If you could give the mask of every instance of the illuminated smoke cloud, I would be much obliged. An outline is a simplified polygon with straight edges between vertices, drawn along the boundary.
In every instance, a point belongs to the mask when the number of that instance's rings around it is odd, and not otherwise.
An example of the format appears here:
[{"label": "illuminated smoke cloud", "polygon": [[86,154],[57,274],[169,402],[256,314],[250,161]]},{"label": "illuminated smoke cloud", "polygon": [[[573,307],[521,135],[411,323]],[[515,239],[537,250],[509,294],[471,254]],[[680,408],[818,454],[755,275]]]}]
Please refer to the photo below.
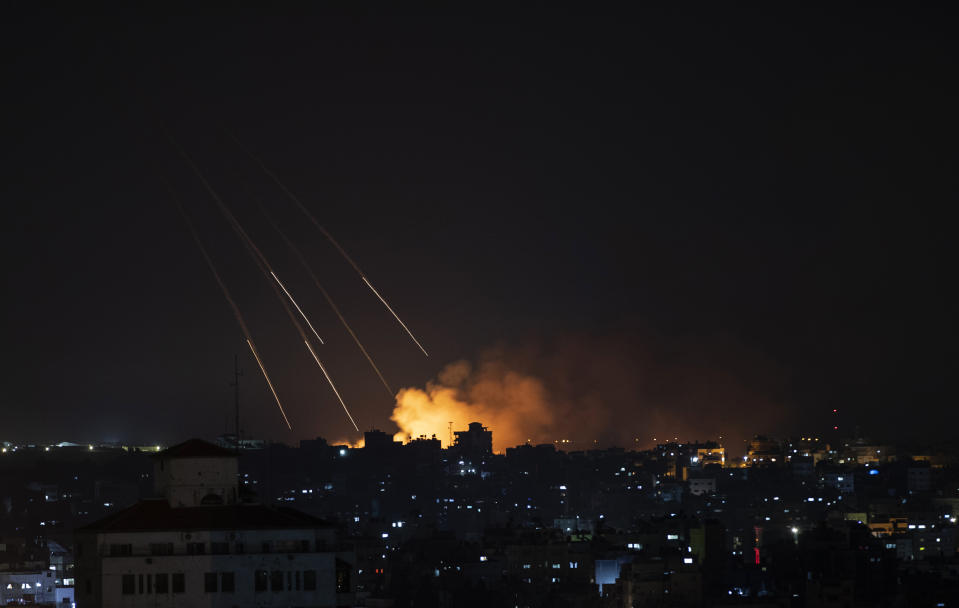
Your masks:
[{"label": "illuminated smoke cloud", "polygon": [[448,424],[453,421],[453,430],[464,430],[469,422],[479,421],[493,431],[494,451],[501,453],[504,449],[530,441],[535,444],[569,440],[562,449],[572,450],[613,445],[646,448],[666,440],[704,440],[722,435],[731,454],[742,454],[743,440],[755,433],[775,432],[786,423],[777,396],[784,375],[775,365],[729,338],[698,339],[681,342],[619,337],[569,336],[546,344],[493,348],[483,354],[475,365],[462,361],[449,364],[426,388],[401,388],[391,418],[400,429],[394,439],[436,435],[446,446],[449,441]]},{"label": "illuminated smoke cloud", "polygon": [[538,379],[511,371],[501,364],[490,361],[484,362],[474,371],[468,362],[462,361],[448,365],[441,373],[437,381],[428,383],[426,389],[406,388],[398,393],[396,407],[391,417],[401,430],[394,438],[398,439],[436,434],[445,447],[448,443],[448,424],[452,421],[454,430],[463,430],[470,422],[479,421],[493,430],[494,450],[498,452],[531,439],[542,440],[554,421],[554,413],[542,384]]}]

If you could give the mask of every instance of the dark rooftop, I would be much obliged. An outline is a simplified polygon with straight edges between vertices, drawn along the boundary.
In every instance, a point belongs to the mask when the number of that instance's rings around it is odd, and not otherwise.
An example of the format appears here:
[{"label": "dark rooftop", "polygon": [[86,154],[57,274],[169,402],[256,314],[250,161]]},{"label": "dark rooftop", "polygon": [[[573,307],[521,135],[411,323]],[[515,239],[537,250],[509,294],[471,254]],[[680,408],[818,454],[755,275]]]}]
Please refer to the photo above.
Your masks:
[{"label": "dark rooftop", "polygon": [[155,531],[178,530],[239,530],[289,528],[310,528],[329,527],[333,524],[287,507],[271,507],[255,504],[172,508],[165,499],[147,499],[119,512],[80,528],[79,531]]},{"label": "dark rooftop", "polygon": [[170,447],[155,456],[159,459],[184,458],[223,458],[228,457],[232,458],[236,457],[235,452],[200,439],[191,439],[181,443]]}]

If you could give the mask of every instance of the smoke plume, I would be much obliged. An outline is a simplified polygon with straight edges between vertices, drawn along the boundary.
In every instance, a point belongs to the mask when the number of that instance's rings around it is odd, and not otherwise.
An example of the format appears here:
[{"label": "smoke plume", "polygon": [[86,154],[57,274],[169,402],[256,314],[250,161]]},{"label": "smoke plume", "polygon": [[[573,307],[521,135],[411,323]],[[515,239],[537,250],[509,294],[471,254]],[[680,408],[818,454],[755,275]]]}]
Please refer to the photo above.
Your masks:
[{"label": "smoke plume", "polygon": [[579,335],[545,343],[495,347],[483,353],[475,363],[460,361],[449,364],[424,388],[400,389],[391,418],[401,430],[394,436],[398,441],[422,435],[436,435],[446,446],[449,442],[449,422],[454,430],[464,430],[469,422],[480,422],[493,431],[494,452],[523,443],[555,443],[567,451],[614,445],[630,448],[646,447],[675,438],[682,441],[722,438],[732,454],[742,453],[743,441],[754,433],[775,432],[787,421],[779,394],[785,375],[771,362],[726,336],[663,341],[648,337],[600,337]]}]

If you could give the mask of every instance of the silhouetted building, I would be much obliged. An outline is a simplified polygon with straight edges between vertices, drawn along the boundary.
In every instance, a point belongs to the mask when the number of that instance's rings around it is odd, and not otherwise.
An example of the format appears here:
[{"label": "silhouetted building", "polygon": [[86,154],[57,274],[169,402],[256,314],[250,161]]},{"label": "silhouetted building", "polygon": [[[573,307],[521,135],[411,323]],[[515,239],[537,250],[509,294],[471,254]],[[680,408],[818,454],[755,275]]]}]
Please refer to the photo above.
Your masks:
[{"label": "silhouetted building", "polygon": [[479,422],[471,422],[468,426],[468,431],[455,431],[455,447],[462,456],[475,459],[487,457],[492,455],[492,431],[490,431]]}]

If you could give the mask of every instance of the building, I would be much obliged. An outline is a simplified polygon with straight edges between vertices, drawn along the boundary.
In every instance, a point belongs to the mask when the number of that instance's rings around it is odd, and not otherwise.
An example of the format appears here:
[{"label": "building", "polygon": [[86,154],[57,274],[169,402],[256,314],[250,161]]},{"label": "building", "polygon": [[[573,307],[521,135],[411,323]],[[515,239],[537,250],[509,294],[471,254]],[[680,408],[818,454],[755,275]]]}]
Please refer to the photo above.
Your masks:
[{"label": "building", "polygon": [[455,432],[455,447],[461,456],[478,461],[483,458],[488,457],[492,455],[492,431],[490,431],[479,422],[471,422],[468,426],[468,430]]},{"label": "building", "polygon": [[747,465],[752,466],[762,466],[784,462],[783,449],[779,442],[773,439],[760,435],[756,435],[749,443],[746,455],[744,459]]},{"label": "building", "polygon": [[294,510],[241,502],[238,498],[236,453],[200,440],[191,440],[160,453],[155,462],[156,493],[163,497],[143,501],[75,531],[75,599],[79,608],[107,606],[247,607],[283,606],[328,607],[352,604],[351,582],[352,554],[337,552],[337,530],[326,522]]},{"label": "building", "polygon": [[56,602],[57,591],[52,572],[39,570],[0,571],[0,601],[3,605],[42,604],[52,605]]},{"label": "building", "polygon": [[929,466],[917,465],[919,466],[909,466],[907,469],[907,488],[910,493],[917,492],[928,492],[931,487],[931,470]]},{"label": "building", "polygon": [[713,477],[693,477],[688,480],[689,493],[696,496],[709,495],[716,492],[716,479]]},{"label": "building", "polygon": [[843,493],[855,493],[855,478],[853,473],[849,472],[826,472],[821,477],[821,481],[827,486],[834,488]]}]

